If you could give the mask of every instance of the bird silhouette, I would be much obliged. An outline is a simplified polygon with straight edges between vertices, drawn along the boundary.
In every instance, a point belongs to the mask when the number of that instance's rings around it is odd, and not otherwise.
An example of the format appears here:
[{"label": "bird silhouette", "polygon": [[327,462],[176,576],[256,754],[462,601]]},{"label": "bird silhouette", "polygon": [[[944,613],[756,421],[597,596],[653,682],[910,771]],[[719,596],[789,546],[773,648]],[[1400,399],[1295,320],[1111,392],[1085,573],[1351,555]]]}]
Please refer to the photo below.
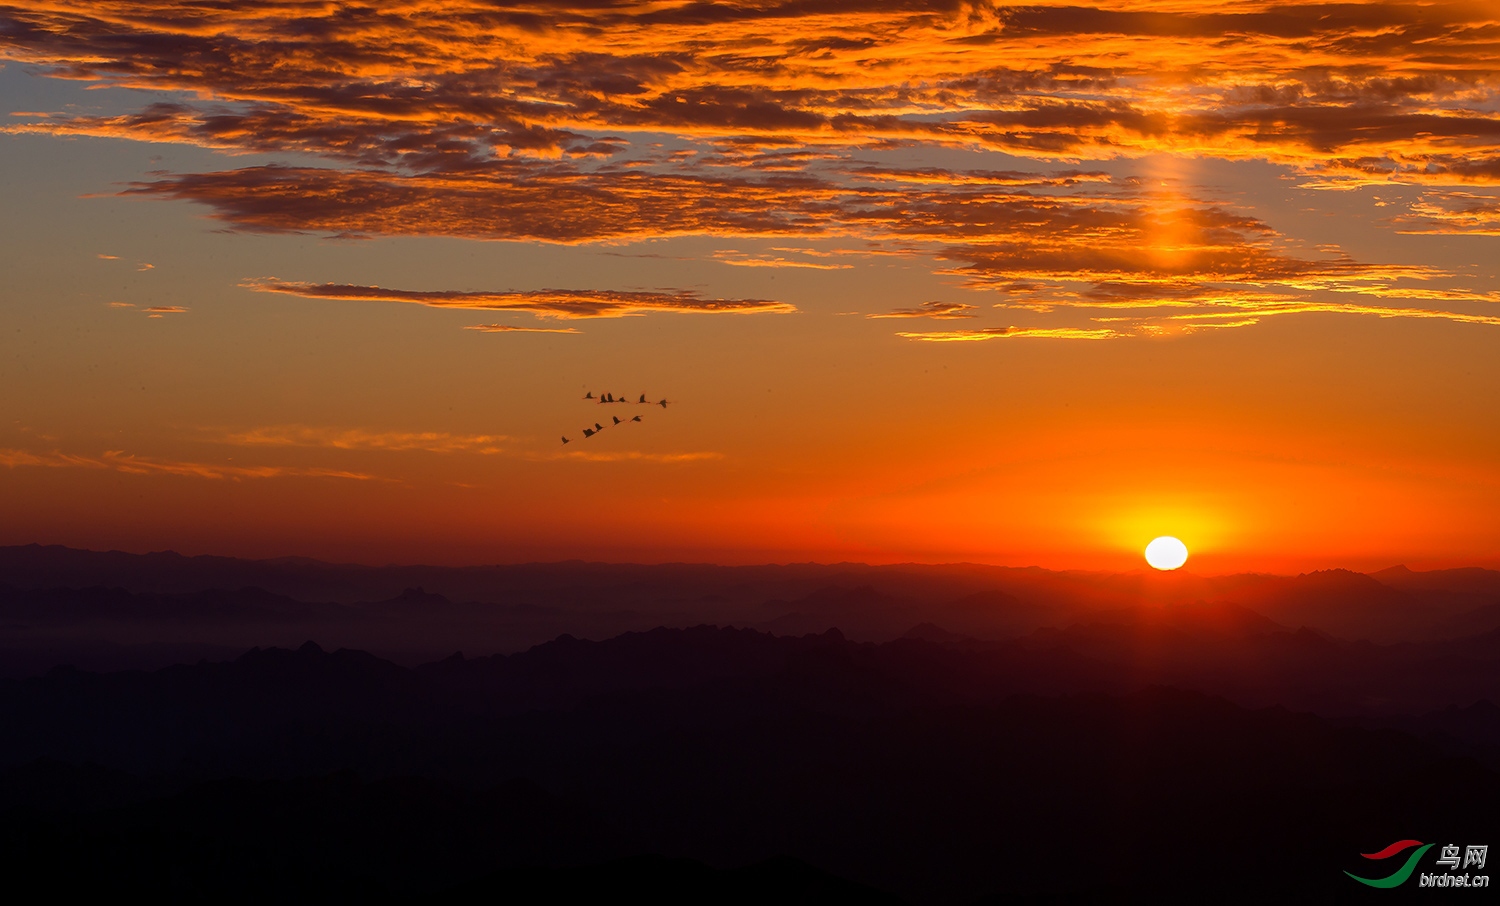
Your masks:
[{"label": "bird silhouette", "polygon": [[[594,401],[599,404],[608,403],[631,403],[632,401],[625,396],[601,391],[597,396],[589,389],[582,398]],[[608,426],[595,422],[592,428],[582,428],[584,438],[592,437],[606,428],[626,423],[626,419],[612,415],[610,425]],[[672,401],[663,398],[653,403],[644,392],[639,394],[636,404],[653,405],[658,405],[665,409]],[[638,423],[644,421],[639,414],[627,420]],[[567,436],[562,436],[561,441],[564,445],[573,442]]]}]

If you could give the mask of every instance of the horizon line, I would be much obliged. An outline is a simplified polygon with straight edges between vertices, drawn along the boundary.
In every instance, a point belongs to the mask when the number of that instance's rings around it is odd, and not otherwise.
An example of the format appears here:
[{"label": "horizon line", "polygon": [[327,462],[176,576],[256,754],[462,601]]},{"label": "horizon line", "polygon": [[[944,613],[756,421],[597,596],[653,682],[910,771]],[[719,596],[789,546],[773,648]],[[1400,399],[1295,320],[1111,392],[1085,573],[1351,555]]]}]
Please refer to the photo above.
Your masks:
[{"label": "horizon line", "polygon": [[76,553],[136,557],[169,556],[185,559],[207,559],[230,560],[248,563],[272,563],[298,561],[328,567],[376,570],[395,569],[435,569],[464,570],[576,565],[595,567],[690,567],[728,569],[790,568],[799,567],[858,567],[875,570],[898,569],[973,569],[1023,571],[1101,576],[1180,576],[1206,580],[1253,576],[1294,578],[1322,573],[1341,572],[1367,576],[1398,571],[1417,573],[1469,570],[1500,572],[1496,567],[1475,565],[1412,569],[1403,562],[1369,571],[1341,566],[1330,566],[1294,573],[1249,569],[1213,574],[1195,572],[1185,567],[1171,570],[1156,570],[1145,564],[1132,569],[1093,569],[1077,567],[1050,567],[1033,564],[1021,566],[962,560],[928,562],[911,560],[877,563],[855,560],[795,560],[746,563],[723,563],[706,560],[672,560],[650,561],[589,559],[578,557],[456,564],[424,562],[390,562],[380,563],[334,560],[299,554],[259,557],[212,553],[182,553],[173,549],[134,551],[113,548],[101,550],[54,543],[31,542],[20,544],[0,545],[0,550],[55,549]]}]

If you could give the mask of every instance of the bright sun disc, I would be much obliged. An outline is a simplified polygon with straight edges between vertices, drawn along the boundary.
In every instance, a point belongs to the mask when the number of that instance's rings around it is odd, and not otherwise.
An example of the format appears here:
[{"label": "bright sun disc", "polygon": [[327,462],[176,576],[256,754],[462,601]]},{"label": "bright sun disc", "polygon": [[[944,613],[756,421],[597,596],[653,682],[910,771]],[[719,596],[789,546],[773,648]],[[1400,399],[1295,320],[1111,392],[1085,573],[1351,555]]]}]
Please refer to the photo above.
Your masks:
[{"label": "bright sun disc", "polygon": [[1145,557],[1150,566],[1159,570],[1174,570],[1182,566],[1187,560],[1188,552],[1184,543],[1175,537],[1167,536],[1162,536],[1154,539],[1148,544],[1145,550]]}]

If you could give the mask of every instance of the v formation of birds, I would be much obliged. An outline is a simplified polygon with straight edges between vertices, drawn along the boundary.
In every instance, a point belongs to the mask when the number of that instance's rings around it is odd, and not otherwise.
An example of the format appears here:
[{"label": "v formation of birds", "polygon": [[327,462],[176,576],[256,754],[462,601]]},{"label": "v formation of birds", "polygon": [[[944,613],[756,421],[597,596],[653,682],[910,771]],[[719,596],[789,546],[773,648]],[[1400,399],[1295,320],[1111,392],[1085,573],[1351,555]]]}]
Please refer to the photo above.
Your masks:
[{"label": "v formation of birds", "polygon": [[[609,393],[603,393],[596,397],[590,390],[582,399],[593,400],[598,404],[658,405],[665,409],[669,404],[670,400],[664,399],[653,402],[648,399],[643,392],[635,403],[623,397],[617,397]],[[616,416],[611,416],[612,420],[611,425],[605,425],[595,422],[592,427],[583,427],[582,432],[585,439],[593,436],[608,427],[612,427],[630,422],[642,422],[642,415],[636,415],[626,420]],[[562,435],[561,442],[566,445],[571,442],[570,438]]]}]

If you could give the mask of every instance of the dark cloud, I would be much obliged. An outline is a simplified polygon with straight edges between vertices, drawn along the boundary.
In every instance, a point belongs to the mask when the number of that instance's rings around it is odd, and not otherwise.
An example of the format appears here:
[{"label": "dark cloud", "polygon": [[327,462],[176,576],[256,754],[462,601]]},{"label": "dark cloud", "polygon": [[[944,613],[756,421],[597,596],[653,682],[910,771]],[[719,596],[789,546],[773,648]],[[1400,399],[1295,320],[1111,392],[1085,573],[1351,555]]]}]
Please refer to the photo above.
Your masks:
[{"label": "dark cloud", "polygon": [[760,180],[622,169],[586,170],[543,162],[506,160],[470,170],[412,176],[381,170],[349,170],[268,166],[170,177],[133,187],[125,193],[191,200],[209,205],[221,219],[242,230],[274,232],[323,232],[335,235],[442,235],[498,239],[536,239],[561,243],[688,234],[793,235],[823,230],[835,205],[806,191],[816,184],[798,176]]}]

